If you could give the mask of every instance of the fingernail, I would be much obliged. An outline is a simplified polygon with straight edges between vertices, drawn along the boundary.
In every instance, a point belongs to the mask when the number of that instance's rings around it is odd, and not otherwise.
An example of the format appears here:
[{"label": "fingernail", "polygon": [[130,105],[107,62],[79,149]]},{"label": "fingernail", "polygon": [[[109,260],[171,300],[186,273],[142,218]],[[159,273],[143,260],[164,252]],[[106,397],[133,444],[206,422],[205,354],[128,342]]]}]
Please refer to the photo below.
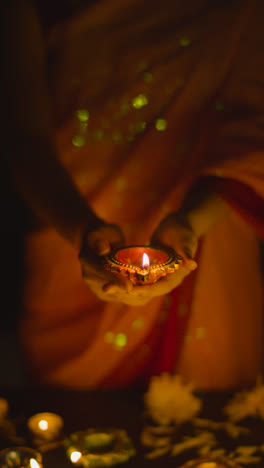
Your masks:
[{"label": "fingernail", "polygon": [[94,247],[98,255],[105,255],[110,252],[110,246],[108,242],[103,240],[97,240]]}]

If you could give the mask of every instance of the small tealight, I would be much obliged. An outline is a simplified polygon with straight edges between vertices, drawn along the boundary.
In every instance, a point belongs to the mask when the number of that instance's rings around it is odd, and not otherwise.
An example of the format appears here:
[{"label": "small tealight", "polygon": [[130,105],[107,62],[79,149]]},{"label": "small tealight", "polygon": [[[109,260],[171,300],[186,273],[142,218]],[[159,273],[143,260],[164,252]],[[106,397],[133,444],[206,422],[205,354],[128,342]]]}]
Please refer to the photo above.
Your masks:
[{"label": "small tealight", "polygon": [[59,438],[62,432],[63,426],[63,420],[58,414],[51,413],[45,412],[47,413],[40,413],[36,414],[29,418],[28,423],[28,427],[34,439],[38,441],[50,441],[55,440]]},{"label": "small tealight", "polygon": [[82,455],[82,453],[78,451],[75,451],[70,454],[70,459],[72,463],[76,463],[81,459]]},{"label": "small tealight", "polygon": [[41,430],[44,431],[48,430],[48,422],[46,420],[43,420],[39,421],[38,425]]},{"label": "small tealight", "polygon": [[33,449],[28,447],[23,447],[17,446],[19,447],[12,447],[4,449],[0,453],[0,466],[4,468],[42,468],[42,457],[40,453]]},{"label": "small tealight", "polygon": [[39,464],[35,459],[31,458],[30,461],[30,468],[39,468],[40,466]]},{"label": "small tealight", "polygon": [[135,455],[135,450],[131,441],[125,430],[121,429],[105,429],[103,430],[91,428],[83,431],[78,431],[70,435],[70,437],[64,441],[67,456],[74,465],[79,466],[94,467],[101,466],[111,466],[125,462]]}]

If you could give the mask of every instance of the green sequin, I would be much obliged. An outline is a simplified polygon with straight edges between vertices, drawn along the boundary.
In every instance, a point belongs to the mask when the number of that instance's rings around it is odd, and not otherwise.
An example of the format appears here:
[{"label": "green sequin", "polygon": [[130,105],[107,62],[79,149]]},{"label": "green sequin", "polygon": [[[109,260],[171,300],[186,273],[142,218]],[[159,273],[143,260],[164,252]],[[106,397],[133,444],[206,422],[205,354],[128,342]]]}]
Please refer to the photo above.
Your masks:
[{"label": "green sequin", "polygon": [[87,122],[89,119],[90,115],[88,111],[89,110],[81,109],[76,111],[76,115],[79,121],[82,122]]},{"label": "green sequin", "polygon": [[187,37],[182,37],[180,40],[180,45],[183,47],[187,47],[191,44],[191,40]]},{"label": "green sequin", "polygon": [[151,83],[153,81],[153,77],[152,73],[148,72],[145,72],[143,76],[143,78],[144,82],[149,83]]},{"label": "green sequin", "polygon": [[86,141],[84,136],[80,135],[75,135],[72,139],[72,144],[76,147],[80,147],[84,146]]},{"label": "green sequin", "polygon": [[157,119],[155,123],[155,127],[158,131],[162,131],[166,130],[167,126],[167,121],[164,119]]},{"label": "green sequin", "polygon": [[127,336],[123,333],[118,333],[115,338],[115,346],[119,349],[121,349],[126,346],[127,342]]},{"label": "green sequin", "polygon": [[139,95],[134,98],[133,97],[132,104],[135,109],[140,109],[148,104],[148,100],[146,96],[143,94],[139,94]]},{"label": "green sequin", "polygon": [[221,111],[224,110],[224,105],[221,101],[217,101],[216,104],[216,109],[217,111]]}]

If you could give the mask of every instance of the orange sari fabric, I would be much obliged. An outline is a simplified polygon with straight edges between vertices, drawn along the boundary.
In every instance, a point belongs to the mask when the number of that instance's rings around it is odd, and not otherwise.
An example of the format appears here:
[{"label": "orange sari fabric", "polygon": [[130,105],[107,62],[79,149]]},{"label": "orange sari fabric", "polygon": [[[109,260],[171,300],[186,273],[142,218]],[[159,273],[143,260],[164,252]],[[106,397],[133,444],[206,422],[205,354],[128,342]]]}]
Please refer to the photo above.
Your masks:
[{"label": "orange sari fabric", "polygon": [[[264,61],[260,44],[263,39],[262,15],[263,9],[261,1],[209,2],[202,0],[188,2],[176,1],[102,0],[56,27],[49,37],[49,73],[58,123],[57,140],[59,156],[81,192],[99,216],[122,227],[128,244],[147,243],[155,227],[165,215],[178,209],[186,191],[198,177],[213,176],[224,181],[231,180],[250,188],[259,200],[264,199]],[[224,388],[253,383],[261,367],[263,292],[256,235],[252,206],[244,207],[248,215],[243,217],[237,205],[233,204],[229,215],[211,229],[204,238],[200,247],[198,270],[190,275],[181,286],[170,295],[156,298],[144,307],[131,307],[113,303],[103,303],[93,295],[83,280],[76,251],[51,228],[29,235],[26,244],[25,312],[21,324],[21,340],[29,370],[34,378],[49,384],[77,388],[89,388],[127,385],[163,370],[174,370],[201,388]],[[220,184],[217,190],[230,202],[228,189]],[[261,225],[264,219],[255,211]]]}]

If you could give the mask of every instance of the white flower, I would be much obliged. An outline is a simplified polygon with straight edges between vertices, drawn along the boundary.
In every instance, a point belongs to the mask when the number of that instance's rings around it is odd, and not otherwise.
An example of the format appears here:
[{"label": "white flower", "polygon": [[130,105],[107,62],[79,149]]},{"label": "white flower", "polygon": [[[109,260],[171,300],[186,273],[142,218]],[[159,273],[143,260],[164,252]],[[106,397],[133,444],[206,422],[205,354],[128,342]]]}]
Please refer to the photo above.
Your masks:
[{"label": "white flower", "polygon": [[151,416],[156,423],[164,425],[172,423],[180,424],[192,418],[200,411],[201,405],[201,400],[197,398],[192,394],[193,388],[192,384],[184,384],[181,377],[177,375],[162,374],[162,375],[152,378],[149,388],[144,397],[146,406]]},{"label": "white flower", "polygon": [[224,411],[227,415],[230,420],[234,422],[241,420],[249,416],[259,416],[264,420],[264,387],[260,379],[256,386],[250,391],[244,391],[236,394],[229,404],[225,407]]}]

